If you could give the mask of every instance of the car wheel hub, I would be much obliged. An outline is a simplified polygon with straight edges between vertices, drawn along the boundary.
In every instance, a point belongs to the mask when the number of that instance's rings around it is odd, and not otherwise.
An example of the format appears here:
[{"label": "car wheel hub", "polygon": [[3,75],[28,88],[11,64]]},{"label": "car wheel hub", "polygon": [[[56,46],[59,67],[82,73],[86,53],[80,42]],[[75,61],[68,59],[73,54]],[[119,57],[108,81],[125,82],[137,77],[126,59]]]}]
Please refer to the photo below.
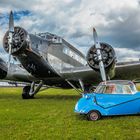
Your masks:
[{"label": "car wheel hub", "polygon": [[98,114],[95,112],[91,113],[90,116],[91,120],[97,120],[98,118]]}]

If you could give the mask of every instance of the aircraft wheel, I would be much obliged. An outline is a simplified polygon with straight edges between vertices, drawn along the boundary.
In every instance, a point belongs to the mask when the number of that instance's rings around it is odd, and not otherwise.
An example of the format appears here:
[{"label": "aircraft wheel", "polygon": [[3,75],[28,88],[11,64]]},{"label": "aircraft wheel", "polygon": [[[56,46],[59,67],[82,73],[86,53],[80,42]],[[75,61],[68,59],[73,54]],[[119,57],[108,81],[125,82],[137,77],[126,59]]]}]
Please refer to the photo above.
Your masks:
[{"label": "aircraft wheel", "polygon": [[31,86],[25,86],[23,89],[22,98],[25,99],[31,99],[35,96],[34,95],[30,96],[29,94]]},{"label": "aircraft wheel", "polygon": [[96,110],[94,110],[90,111],[87,115],[87,119],[91,121],[95,121],[100,119],[101,117],[101,116],[100,112]]}]

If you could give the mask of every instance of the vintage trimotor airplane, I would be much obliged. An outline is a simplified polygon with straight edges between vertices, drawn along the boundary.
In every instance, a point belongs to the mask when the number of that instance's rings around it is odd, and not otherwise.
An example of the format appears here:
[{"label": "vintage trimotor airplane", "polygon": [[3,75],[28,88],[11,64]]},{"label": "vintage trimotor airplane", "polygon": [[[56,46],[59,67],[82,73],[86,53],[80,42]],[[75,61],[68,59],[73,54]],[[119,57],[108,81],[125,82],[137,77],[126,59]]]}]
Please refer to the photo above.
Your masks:
[{"label": "vintage trimotor airplane", "polygon": [[[105,82],[108,79],[121,79],[134,80],[140,77],[140,72],[139,74],[140,66],[140,62],[118,63],[117,64],[116,59],[115,52],[111,45],[98,41],[98,37],[95,28],[93,28],[93,34],[94,44],[89,50],[86,57],[78,50],[62,38],[56,35],[47,32],[45,33],[33,34],[29,34],[23,27],[14,26],[13,14],[11,10],[9,21],[9,30],[5,34],[3,41],[3,46],[6,52],[9,53],[9,57],[8,66],[4,60],[0,59],[0,78],[4,80],[19,81],[26,82],[30,84],[23,88],[22,98],[27,99],[33,98],[33,97],[40,89],[43,85],[54,86],[64,88],[73,88],[77,90],[82,89],[82,91],[90,91],[93,85],[101,81],[100,75]],[[11,55],[20,61],[20,64],[11,64]],[[35,84],[37,86],[35,89]]]}]

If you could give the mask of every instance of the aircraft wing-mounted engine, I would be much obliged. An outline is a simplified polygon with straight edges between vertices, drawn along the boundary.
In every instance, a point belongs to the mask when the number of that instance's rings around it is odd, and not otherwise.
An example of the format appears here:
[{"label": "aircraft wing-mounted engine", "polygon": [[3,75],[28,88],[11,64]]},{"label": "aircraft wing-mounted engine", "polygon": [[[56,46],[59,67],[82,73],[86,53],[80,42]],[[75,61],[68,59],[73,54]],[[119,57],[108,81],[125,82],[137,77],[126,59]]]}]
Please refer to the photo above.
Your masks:
[{"label": "aircraft wing-mounted engine", "polygon": [[[21,51],[25,50],[25,49],[30,47],[29,44],[29,36],[26,30],[21,27],[14,27],[14,31],[12,35],[11,48],[11,54],[14,55],[15,55]],[[9,43],[9,31],[7,31],[4,37],[3,42],[3,46],[6,52],[9,53],[10,46]]]},{"label": "aircraft wing-mounted engine", "polygon": [[[107,77],[105,78],[109,79],[114,77],[115,75],[115,69],[116,57],[115,52],[111,45],[110,45],[106,43],[98,42],[98,45],[101,47],[96,47],[97,45],[96,43],[88,50],[87,55],[87,62],[90,67],[94,70],[98,72],[100,72],[100,62],[102,61],[105,72]],[[99,56],[101,53],[101,58],[99,58]],[[99,50],[100,54],[98,52]]]},{"label": "aircraft wing-mounted engine", "polygon": [[[9,29],[5,34],[4,38],[3,39],[3,46],[5,50],[9,55],[8,68],[9,71],[10,69],[10,65],[11,55],[12,55],[18,59],[26,70],[34,76],[38,78],[50,77],[59,76],[57,72],[52,68],[48,62],[47,62],[45,57],[43,58],[40,53],[36,46],[39,46],[37,41],[36,40],[36,36],[36,35],[29,34],[26,30],[21,27],[14,27],[14,22],[12,10],[9,17]],[[42,40],[40,39],[39,41],[41,42]],[[35,45],[35,40],[36,42],[36,44]],[[33,36],[34,38],[34,39],[32,38]]]}]

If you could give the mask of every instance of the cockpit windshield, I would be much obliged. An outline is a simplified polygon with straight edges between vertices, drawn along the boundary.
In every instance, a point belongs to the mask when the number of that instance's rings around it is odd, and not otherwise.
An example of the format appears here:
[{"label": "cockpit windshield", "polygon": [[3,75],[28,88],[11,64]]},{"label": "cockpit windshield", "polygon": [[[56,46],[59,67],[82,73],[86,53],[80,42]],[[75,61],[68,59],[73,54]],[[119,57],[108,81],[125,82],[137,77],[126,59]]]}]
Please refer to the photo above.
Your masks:
[{"label": "cockpit windshield", "polygon": [[118,82],[114,83],[116,82],[112,83],[111,82],[107,83],[103,83],[105,82],[100,83],[98,87],[96,88],[95,92],[98,93],[113,94],[133,94],[137,92],[135,85],[130,81],[128,82],[123,83],[119,82],[121,83]]}]

